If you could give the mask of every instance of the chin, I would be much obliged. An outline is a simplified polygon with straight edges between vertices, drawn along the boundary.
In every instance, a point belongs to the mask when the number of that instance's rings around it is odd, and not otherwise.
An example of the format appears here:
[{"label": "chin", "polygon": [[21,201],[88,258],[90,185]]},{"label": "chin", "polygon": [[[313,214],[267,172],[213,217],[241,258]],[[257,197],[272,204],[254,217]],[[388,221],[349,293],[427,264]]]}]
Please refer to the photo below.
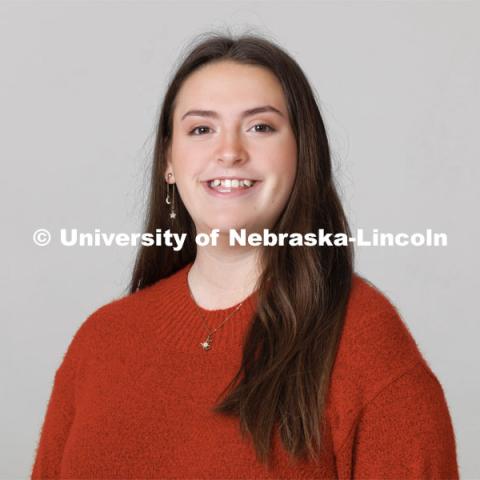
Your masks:
[{"label": "chin", "polygon": [[208,227],[209,230],[218,229],[221,235],[222,234],[229,234],[229,230],[232,229],[239,231],[244,228],[248,231],[249,227],[247,223],[237,222],[217,222],[210,224]]}]

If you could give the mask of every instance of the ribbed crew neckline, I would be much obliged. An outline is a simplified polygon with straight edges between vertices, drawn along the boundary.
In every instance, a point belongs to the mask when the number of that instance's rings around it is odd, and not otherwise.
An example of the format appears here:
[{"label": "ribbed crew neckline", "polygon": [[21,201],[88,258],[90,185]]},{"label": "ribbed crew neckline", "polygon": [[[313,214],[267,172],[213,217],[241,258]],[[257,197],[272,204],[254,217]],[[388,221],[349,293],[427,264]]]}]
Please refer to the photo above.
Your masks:
[{"label": "ribbed crew neckline", "polygon": [[[188,281],[188,276],[189,272],[193,265],[193,262],[191,262],[182,269],[183,278],[181,279],[185,287],[183,291],[187,294],[188,299],[190,302],[192,307],[197,309],[202,315],[212,317],[220,315],[220,316],[227,315],[233,311],[242,303],[244,304],[240,307],[239,312],[244,306],[248,306],[252,307],[252,299],[256,296],[256,292],[254,292],[239,302],[229,307],[222,309],[206,309],[197,304],[191,295],[189,286]],[[246,304],[250,303],[250,305]]]},{"label": "ribbed crew neckline", "polygon": [[[208,310],[197,304],[191,296],[188,281],[188,274],[194,263],[190,262],[165,280],[169,285],[167,302],[170,306],[170,316],[172,324],[164,324],[163,333],[164,338],[172,348],[178,351],[203,353],[205,355],[211,355],[217,352],[226,353],[234,347],[240,347],[243,343],[245,333],[256,310],[257,300],[257,291],[253,292],[241,301],[224,309]],[[207,339],[208,332],[218,328],[214,334],[211,349],[206,351],[199,344]],[[225,318],[232,313],[230,318],[220,327]],[[240,303],[244,303],[237,311],[233,313]]]}]

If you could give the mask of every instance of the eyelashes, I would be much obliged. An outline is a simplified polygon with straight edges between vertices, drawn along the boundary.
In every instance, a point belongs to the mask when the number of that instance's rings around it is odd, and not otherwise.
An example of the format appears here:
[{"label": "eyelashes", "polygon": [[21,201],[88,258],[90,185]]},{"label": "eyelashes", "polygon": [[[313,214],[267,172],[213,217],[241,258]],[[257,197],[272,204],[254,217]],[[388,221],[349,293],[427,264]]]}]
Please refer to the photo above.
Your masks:
[{"label": "eyelashes", "polygon": [[194,133],[200,129],[209,129],[209,127],[203,126],[199,126],[197,127],[196,127],[189,132],[189,135],[195,136],[199,136],[203,134]]},{"label": "eyelashes", "polygon": [[[252,126],[254,127],[251,128],[254,128],[258,126],[265,127],[267,127],[268,130],[263,132],[259,132],[260,133],[267,133],[277,131],[273,127],[268,124],[262,123]],[[258,130],[256,131],[258,132]]]},{"label": "eyelashes", "polygon": [[[258,124],[256,124],[251,128],[260,127],[265,127],[268,129],[262,131],[256,130],[258,134],[259,133],[269,133],[274,132],[277,130],[276,129],[268,124],[262,123]],[[188,133],[188,134],[192,136],[200,136],[205,135],[202,133],[194,133],[201,129],[205,129],[209,130],[211,128],[207,126],[199,126],[194,128]]]}]

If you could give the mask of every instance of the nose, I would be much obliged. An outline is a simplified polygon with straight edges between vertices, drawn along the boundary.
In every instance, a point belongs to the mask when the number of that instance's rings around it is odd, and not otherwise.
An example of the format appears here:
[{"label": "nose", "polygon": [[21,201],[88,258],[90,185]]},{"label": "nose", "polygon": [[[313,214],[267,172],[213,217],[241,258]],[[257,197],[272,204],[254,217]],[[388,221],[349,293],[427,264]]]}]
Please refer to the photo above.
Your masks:
[{"label": "nose", "polygon": [[221,137],[219,147],[217,153],[217,161],[225,165],[237,164],[246,161],[248,155],[245,149],[240,134],[233,132],[227,132]]}]

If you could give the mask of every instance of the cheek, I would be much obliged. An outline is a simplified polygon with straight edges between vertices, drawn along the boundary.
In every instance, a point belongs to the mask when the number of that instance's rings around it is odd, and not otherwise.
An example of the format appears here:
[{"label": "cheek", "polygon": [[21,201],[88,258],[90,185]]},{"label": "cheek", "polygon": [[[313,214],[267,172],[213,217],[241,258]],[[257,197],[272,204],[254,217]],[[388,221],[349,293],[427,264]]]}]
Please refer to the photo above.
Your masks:
[{"label": "cheek", "polygon": [[291,158],[290,158],[284,162],[282,168],[277,171],[281,172],[280,175],[275,177],[274,184],[272,190],[272,195],[271,202],[277,206],[283,206],[289,197],[293,187],[295,179],[296,165],[296,160]]},{"label": "cheek", "polygon": [[286,175],[295,175],[296,168],[297,162],[297,149],[296,140],[292,132],[288,130],[277,145],[275,155],[277,166]]},{"label": "cheek", "polygon": [[279,191],[287,190],[291,189],[295,180],[297,165],[297,156],[296,149],[289,144],[287,144],[281,149],[277,149],[276,156],[272,159],[271,170],[279,173],[276,183]]},{"label": "cheek", "polygon": [[188,164],[188,161],[193,152],[191,150],[188,146],[188,144],[178,141],[173,145],[172,152],[173,163],[179,165]]},{"label": "cheek", "polygon": [[276,205],[283,204],[290,195],[295,179],[295,162],[290,161],[283,164],[282,168],[276,167],[274,171],[279,173],[274,174],[271,179],[271,187],[269,190],[269,197],[268,201]]},{"label": "cheek", "polygon": [[202,159],[203,157],[199,149],[186,142],[184,143],[179,141],[172,149],[172,160],[175,171],[177,174],[185,177],[195,177],[202,172],[203,164]]}]

